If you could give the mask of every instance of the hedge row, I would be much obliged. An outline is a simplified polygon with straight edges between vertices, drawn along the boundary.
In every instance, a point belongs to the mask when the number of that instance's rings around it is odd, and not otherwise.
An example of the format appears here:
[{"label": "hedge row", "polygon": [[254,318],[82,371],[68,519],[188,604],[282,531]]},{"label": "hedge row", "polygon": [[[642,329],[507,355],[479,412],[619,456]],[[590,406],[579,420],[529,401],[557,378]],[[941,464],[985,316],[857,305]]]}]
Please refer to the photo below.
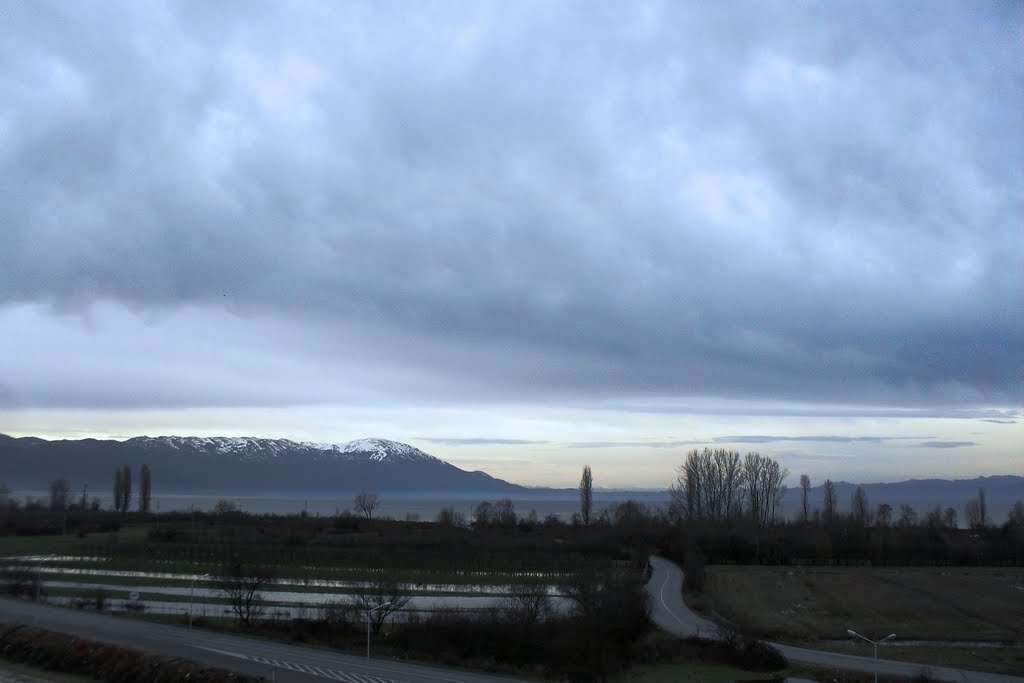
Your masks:
[{"label": "hedge row", "polygon": [[263,679],[244,676],[222,669],[206,667],[198,663],[178,658],[167,658],[119,646],[101,643],[23,625],[0,624],[0,658],[23,663],[50,670],[85,675],[112,682],[124,682],[143,681],[166,682],[186,680],[199,682],[230,681],[240,683],[256,682]]}]

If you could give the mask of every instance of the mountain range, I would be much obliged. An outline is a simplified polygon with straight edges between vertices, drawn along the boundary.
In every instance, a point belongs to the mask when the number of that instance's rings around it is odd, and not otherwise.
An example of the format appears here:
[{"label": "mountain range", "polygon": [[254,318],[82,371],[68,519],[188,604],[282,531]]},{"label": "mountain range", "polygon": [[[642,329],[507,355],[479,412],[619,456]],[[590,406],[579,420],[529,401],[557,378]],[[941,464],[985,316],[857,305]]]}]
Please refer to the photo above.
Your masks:
[{"label": "mountain range", "polygon": [[[379,438],[362,439],[339,445],[246,437],[137,437],[123,441],[90,439],[53,441],[32,437],[15,438],[0,433],[0,482],[15,491],[44,491],[51,480],[63,476],[75,490],[87,482],[90,491],[105,495],[112,489],[115,470],[128,464],[135,472],[144,463],[151,469],[154,492],[175,494],[320,496],[356,493],[362,491],[429,498],[486,497],[574,500],[577,490],[525,487],[508,482],[481,471],[466,471],[410,445]],[[1013,502],[1024,498],[1024,477],[1008,475],[959,480],[926,479],[889,483],[862,484],[872,507],[884,502],[893,505],[910,504],[923,514],[937,505],[960,509],[984,487],[995,520],[1002,516]],[[619,501],[631,498],[651,505],[668,502],[667,490],[631,491],[594,489],[595,501]],[[856,484],[841,481],[834,483],[840,510],[847,510]],[[790,518],[797,516],[801,490],[790,486],[784,500],[784,514]],[[822,485],[810,489],[811,509],[821,507]]]},{"label": "mountain range", "polygon": [[381,493],[478,493],[512,495],[529,490],[479,471],[466,471],[407,444],[376,438],[363,439],[339,445],[244,437],[137,437],[123,441],[87,439],[51,441],[33,437],[16,438],[0,434],[0,480],[13,490],[45,490],[51,480],[62,476],[75,488],[87,482],[92,490],[105,492],[112,487],[116,469],[128,464],[133,470],[145,463],[150,468],[154,490],[179,493],[245,494],[307,494],[369,491]]}]

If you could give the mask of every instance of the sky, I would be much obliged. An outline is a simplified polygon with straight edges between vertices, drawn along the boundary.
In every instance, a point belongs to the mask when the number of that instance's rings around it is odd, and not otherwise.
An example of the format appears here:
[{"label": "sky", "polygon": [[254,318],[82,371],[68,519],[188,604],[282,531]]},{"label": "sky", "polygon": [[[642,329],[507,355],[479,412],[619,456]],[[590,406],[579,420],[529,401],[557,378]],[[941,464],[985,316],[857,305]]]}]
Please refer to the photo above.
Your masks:
[{"label": "sky", "polygon": [[666,487],[687,450],[709,446],[769,454],[797,475],[862,482],[1024,473],[1024,120],[1024,5],[1014,2],[959,3],[241,2],[39,2],[0,5],[0,432],[17,436],[126,438],[138,435],[256,436],[339,443],[370,436],[408,442],[458,465],[529,485],[574,486],[587,462],[599,487]]}]

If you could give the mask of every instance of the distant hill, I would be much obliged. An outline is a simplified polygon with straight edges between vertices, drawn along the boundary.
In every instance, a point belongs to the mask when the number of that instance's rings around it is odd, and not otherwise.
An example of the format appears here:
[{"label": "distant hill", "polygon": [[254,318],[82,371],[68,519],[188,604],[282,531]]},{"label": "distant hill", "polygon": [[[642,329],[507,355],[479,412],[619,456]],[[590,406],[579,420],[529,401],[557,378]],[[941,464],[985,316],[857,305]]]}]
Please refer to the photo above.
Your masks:
[{"label": "distant hill", "polygon": [[123,441],[87,439],[50,441],[32,437],[16,438],[0,434],[0,480],[13,490],[45,490],[49,482],[58,477],[67,478],[74,489],[88,482],[91,491],[105,493],[112,487],[115,469],[128,464],[134,469],[146,463],[151,471],[154,490],[178,493],[239,494],[283,494],[350,493],[364,490],[381,493],[477,493],[515,495],[529,490],[479,471],[465,471],[409,445],[383,439],[364,439],[340,445],[253,438],[139,437]]},{"label": "distant hill", "polygon": [[[985,490],[991,520],[998,523],[1004,521],[1006,512],[1014,501],[1024,500],[1024,476],[1002,475],[958,480],[932,479],[921,479],[890,483],[875,483],[859,484],[842,481],[834,482],[840,512],[850,510],[852,494],[858,485],[864,489],[873,510],[878,504],[887,503],[895,507],[904,504],[911,505],[920,515],[937,507],[954,507],[962,517],[965,504],[970,500],[977,497],[979,489]],[[795,517],[799,509],[801,492],[797,486],[789,489],[784,500],[785,515]],[[811,488],[809,496],[812,510],[823,505],[823,484]]]}]

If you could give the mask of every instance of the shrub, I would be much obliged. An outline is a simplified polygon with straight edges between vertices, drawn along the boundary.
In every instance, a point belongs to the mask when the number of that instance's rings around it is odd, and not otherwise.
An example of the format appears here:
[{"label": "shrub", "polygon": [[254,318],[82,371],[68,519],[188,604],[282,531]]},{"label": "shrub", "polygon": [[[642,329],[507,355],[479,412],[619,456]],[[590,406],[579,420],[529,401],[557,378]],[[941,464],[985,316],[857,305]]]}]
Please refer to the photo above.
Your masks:
[{"label": "shrub", "polygon": [[741,656],[740,660],[741,666],[754,670],[767,671],[777,671],[788,667],[789,663],[787,658],[778,649],[766,642],[755,639],[747,639],[740,650]]},{"label": "shrub", "polygon": [[147,681],[236,681],[240,683],[256,682],[260,679],[239,675],[226,670],[207,667],[191,661],[154,655],[119,646],[106,644],[56,633],[33,627],[0,624],[0,649],[6,659],[22,662],[52,670],[85,675],[112,682]]}]

